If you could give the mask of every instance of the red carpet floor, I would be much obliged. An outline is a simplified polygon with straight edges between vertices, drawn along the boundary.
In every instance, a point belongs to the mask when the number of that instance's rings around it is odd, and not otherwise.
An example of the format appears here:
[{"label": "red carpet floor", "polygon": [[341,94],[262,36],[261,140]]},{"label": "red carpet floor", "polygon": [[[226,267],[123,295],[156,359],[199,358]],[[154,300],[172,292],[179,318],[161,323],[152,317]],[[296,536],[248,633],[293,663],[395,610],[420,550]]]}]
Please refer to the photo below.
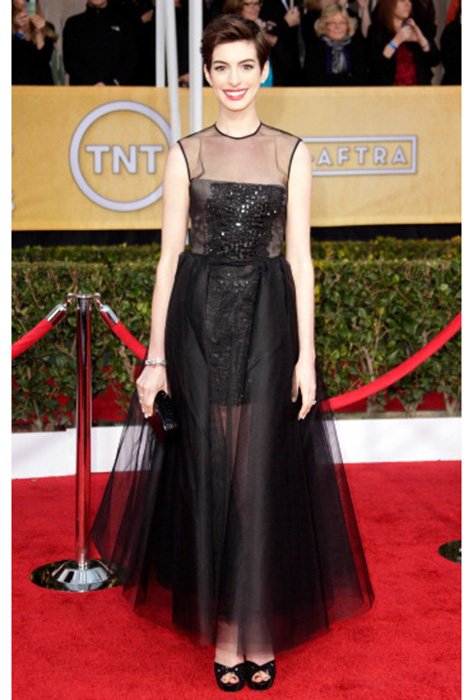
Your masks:
[{"label": "red carpet floor", "polygon": [[[450,700],[460,697],[460,567],[437,554],[438,545],[460,538],[460,466],[458,462],[431,462],[427,463],[348,465],[347,470],[377,599],[371,612],[333,627],[331,632],[279,657],[277,682],[265,697],[281,700]],[[213,651],[208,648],[197,648],[177,632],[161,629],[132,613],[119,588],[83,594],[48,591],[29,582],[29,574],[35,567],[61,559],[74,558],[74,480],[73,476],[13,481],[13,699],[18,700],[176,700],[208,700],[225,697],[214,685],[212,671]],[[93,511],[97,506],[107,475],[93,474]],[[247,688],[237,695],[242,700],[256,695]]]}]

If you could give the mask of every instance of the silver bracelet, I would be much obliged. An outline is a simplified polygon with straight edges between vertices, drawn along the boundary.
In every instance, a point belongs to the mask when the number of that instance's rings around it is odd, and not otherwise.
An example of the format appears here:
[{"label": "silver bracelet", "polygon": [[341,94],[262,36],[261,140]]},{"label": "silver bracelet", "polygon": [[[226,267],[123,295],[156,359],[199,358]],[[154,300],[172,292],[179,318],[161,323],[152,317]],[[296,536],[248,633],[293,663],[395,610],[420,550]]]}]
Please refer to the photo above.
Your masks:
[{"label": "silver bracelet", "polygon": [[167,363],[165,359],[157,358],[150,358],[145,360],[144,364],[146,365],[144,366],[165,366],[168,364]]}]

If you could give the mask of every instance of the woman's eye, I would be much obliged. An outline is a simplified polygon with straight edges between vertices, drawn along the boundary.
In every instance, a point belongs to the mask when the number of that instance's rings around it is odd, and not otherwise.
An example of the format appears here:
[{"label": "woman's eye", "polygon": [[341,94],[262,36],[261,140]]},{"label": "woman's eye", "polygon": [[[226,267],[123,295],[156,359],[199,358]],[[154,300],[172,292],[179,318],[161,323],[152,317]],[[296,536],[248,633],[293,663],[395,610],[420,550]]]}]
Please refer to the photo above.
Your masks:
[{"label": "woman's eye", "polygon": [[254,66],[252,65],[254,64],[244,64],[243,68],[245,69],[243,70],[252,70]]},{"label": "woman's eye", "polygon": [[214,70],[218,72],[222,72],[224,70],[224,66],[223,65],[219,65],[214,67]]}]

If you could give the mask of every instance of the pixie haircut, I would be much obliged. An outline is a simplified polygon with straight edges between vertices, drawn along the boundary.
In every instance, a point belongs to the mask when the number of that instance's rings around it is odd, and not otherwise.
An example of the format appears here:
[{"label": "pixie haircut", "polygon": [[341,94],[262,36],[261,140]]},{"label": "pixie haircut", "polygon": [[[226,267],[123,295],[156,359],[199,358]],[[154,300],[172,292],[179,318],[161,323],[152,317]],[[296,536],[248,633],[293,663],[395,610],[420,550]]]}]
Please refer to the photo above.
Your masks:
[{"label": "pixie haircut", "polygon": [[216,47],[223,44],[241,41],[247,41],[253,43],[255,47],[258,61],[261,70],[269,57],[269,45],[264,37],[263,33],[255,22],[242,18],[240,15],[220,15],[210,22],[205,29],[202,37],[201,52],[205,66],[209,71],[211,66],[213,53]]},{"label": "pixie haircut", "polygon": [[315,33],[319,36],[326,34],[327,24],[330,19],[335,16],[341,14],[347,22],[347,33],[351,38],[355,33],[357,25],[357,20],[349,15],[346,11],[336,4],[332,4],[326,6],[322,11],[320,18],[314,24]]}]

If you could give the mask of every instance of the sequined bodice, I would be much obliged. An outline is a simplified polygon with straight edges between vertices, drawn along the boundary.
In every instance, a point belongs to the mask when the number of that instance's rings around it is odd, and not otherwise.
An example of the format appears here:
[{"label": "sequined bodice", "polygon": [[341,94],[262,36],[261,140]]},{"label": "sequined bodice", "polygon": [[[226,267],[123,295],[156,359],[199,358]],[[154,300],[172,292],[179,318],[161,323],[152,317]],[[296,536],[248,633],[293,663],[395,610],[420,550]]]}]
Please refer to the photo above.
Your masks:
[{"label": "sequined bodice", "polygon": [[281,246],[284,235],[286,192],[284,187],[277,185],[211,181],[199,178],[191,183],[191,206],[190,210],[192,224],[190,240],[191,250],[198,253],[234,260],[243,260],[278,255],[281,251]]},{"label": "sequined bodice", "polygon": [[185,156],[190,180],[190,246],[192,252],[232,261],[242,261],[279,255],[284,238],[286,218],[287,182],[292,156],[298,141],[297,137],[261,124],[256,133],[241,139],[229,137],[212,127],[179,141]]}]

